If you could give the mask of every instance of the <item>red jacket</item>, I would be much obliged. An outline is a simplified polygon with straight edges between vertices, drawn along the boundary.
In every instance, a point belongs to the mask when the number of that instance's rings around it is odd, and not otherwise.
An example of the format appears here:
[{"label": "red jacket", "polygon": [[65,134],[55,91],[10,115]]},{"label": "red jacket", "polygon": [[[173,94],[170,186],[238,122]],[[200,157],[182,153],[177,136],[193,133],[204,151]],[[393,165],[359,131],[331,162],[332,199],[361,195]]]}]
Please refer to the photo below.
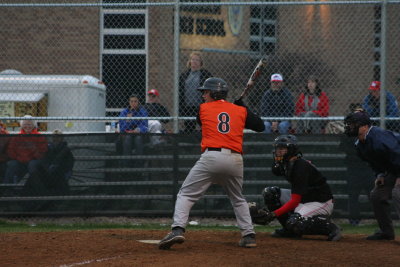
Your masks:
[{"label": "red jacket", "polygon": [[[319,97],[319,102],[316,109],[312,111],[316,114],[321,117],[327,117],[329,114],[329,100],[325,92],[321,92],[320,96]],[[306,112],[304,98],[305,100],[305,94],[301,93],[296,103],[295,112],[296,116],[298,116],[302,113]],[[308,104],[310,107],[313,99],[313,97],[312,96],[308,96]]]},{"label": "red jacket", "polygon": [[12,137],[10,141],[7,149],[7,153],[10,159],[16,160],[21,162],[26,163],[34,159],[39,159],[43,158],[47,150],[48,145],[45,137],[41,136],[32,136],[41,134],[35,129],[27,136],[22,136],[27,134],[22,128],[19,134],[21,135]]}]

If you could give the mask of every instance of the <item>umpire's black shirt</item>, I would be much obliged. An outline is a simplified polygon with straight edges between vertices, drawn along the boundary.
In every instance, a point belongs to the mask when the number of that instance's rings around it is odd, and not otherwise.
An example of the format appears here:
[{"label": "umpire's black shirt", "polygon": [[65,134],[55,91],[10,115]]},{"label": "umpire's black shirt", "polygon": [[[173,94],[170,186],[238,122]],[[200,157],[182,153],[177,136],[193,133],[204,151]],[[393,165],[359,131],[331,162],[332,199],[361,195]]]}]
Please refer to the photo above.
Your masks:
[{"label": "umpire's black shirt", "polygon": [[358,154],[362,160],[367,161],[376,174],[390,173],[396,176],[396,177],[400,177],[400,138],[399,134],[386,130],[380,128],[372,125],[366,135],[365,141],[361,141],[357,140],[355,144]]}]

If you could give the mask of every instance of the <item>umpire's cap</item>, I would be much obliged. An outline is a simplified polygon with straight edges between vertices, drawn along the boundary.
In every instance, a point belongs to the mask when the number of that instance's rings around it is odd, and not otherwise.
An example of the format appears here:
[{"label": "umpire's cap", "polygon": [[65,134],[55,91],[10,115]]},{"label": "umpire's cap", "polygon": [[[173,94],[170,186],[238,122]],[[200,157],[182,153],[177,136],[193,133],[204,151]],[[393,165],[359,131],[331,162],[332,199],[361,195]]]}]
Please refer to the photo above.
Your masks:
[{"label": "umpire's cap", "polygon": [[371,122],[369,114],[365,111],[355,111],[357,112],[353,112],[347,115],[344,120],[345,125],[354,124],[355,124],[360,127],[361,126],[367,125],[371,125]]},{"label": "umpire's cap", "polygon": [[203,90],[218,91],[222,91],[227,92],[228,90],[228,86],[226,82],[223,79],[215,77],[210,77],[212,78],[208,78],[204,83],[203,86],[202,86],[197,89],[201,91]]},{"label": "umpire's cap", "polygon": [[344,127],[345,133],[347,136],[354,137],[358,136],[359,132],[359,128],[366,125],[370,126],[371,122],[369,114],[365,111],[358,111],[351,113],[345,117],[344,122]]}]

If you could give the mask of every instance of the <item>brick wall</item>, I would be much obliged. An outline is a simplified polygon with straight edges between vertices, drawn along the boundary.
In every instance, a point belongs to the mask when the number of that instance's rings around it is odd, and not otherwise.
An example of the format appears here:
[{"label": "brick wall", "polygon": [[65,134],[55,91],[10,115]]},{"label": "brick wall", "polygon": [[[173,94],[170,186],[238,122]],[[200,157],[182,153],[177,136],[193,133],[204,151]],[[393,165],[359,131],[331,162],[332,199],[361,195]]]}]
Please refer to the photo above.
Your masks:
[{"label": "brick wall", "polygon": [[10,8],[2,7],[0,11],[0,51],[3,51],[0,62],[0,70],[9,69],[15,69],[20,71],[24,74],[87,74],[99,77],[99,8],[52,8],[33,8],[29,7],[21,8]]}]

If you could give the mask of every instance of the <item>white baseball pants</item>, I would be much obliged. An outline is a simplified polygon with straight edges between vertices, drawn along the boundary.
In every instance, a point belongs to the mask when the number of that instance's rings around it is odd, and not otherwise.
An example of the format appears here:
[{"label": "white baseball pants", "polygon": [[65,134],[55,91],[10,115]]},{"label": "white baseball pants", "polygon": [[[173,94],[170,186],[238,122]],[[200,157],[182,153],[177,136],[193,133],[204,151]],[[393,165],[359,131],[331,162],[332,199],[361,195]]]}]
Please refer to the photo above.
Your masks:
[{"label": "white baseball pants", "polygon": [[238,226],[243,236],[254,233],[254,229],[252,223],[249,211],[248,205],[242,194],[243,176],[243,159],[241,154],[233,153],[228,149],[222,149],[222,151],[210,151],[206,150],[190,171],[178,193],[173,220],[172,228],[178,226],[184,228],[186,227],[190,211],[192,207],[204,194],[211,184],[216,183],[223,187],[229,198],[233,207]]}]

